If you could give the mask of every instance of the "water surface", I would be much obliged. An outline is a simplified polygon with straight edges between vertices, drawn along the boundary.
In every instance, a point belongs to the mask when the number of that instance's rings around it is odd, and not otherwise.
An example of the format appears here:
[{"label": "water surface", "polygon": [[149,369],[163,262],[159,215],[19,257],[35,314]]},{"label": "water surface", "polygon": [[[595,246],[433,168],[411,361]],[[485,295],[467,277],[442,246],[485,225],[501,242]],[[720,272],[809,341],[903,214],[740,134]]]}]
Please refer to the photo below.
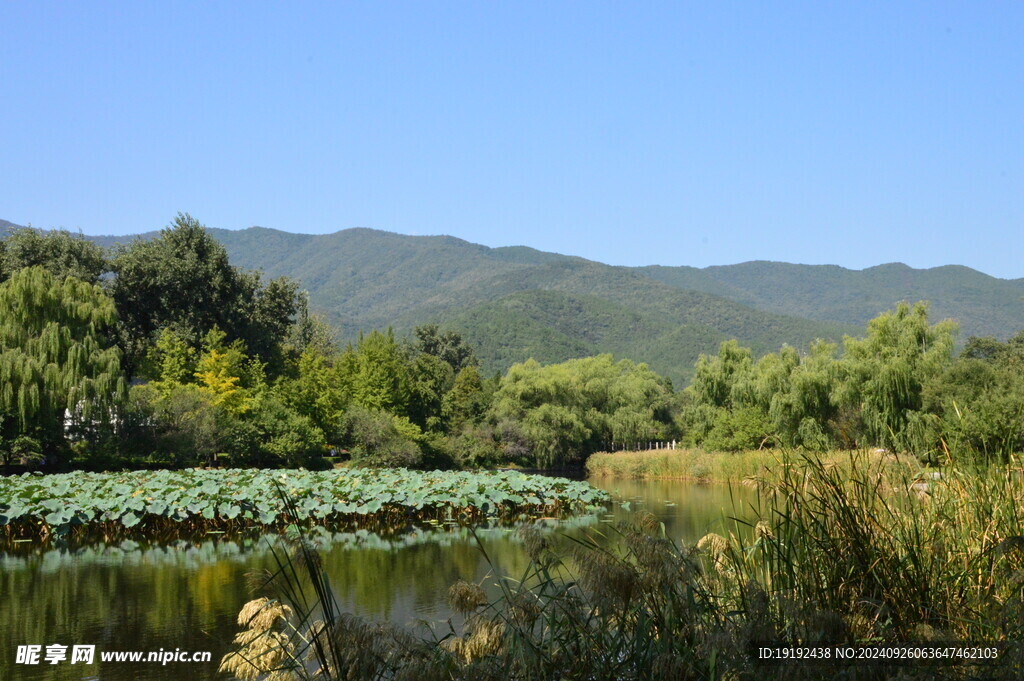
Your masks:
[{"label": "water surface", "polygon": [[[129,542],[65,550],[25,543],[0,556],[0,680],[155,681],[218,679],[217,662],[230,648],[239,609],[250,598],[245,575],[253,570],[277,566],[267,540],[259,538],[226,540],[215,534],[158,546]],[[441,624],[450,614],[444,601],[448,586],[459,578],[491,584],[494,574],[520,574],[529,565],[521,544],[510,528],[479,528],[475,536],[466,528],[427,527],[384,538],[367,532],[336,534],[323,553],[324,563],[341,606],[357,614],[412,625],[420,621]],[[709,531],[722,528],[725,517],[750,515],[743,509],[757,498],[753,489],[720,485],[705,486],[675,481],[595,480],[591,483],[614,494],[619,501],[604,515],[541,522],[560,535],[600,531],[615,521],[631,519],[639,511],[650,511],[664,524],[668,536],[680,542],[692,543]],[[17,645],[95,644],[98,661],[92,665],[68,664],[15,665]],[[211,651],[212,663],[98,663],[99,651],[160,651]],[[481,544],[494,565],[484,560]]]}]

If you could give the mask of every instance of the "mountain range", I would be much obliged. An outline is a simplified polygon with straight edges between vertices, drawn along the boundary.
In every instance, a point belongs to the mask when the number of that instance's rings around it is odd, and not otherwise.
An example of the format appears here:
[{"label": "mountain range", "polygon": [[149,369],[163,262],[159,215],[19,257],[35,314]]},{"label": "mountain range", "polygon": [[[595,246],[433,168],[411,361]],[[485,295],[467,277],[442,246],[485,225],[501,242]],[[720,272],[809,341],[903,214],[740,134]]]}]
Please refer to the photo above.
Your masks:
[{"label": "mountain range", "polygon": [[[1002,280],[960,265],[917,270],[897,262],[856,271],[832,265],[805,265],[760,261],[713,267],[620,267],[521,246],[491,248],[448,236],[408,236],[358,227],[324,235],[297,234],[259,227],[238,230],[210,229],[213,236],[225,246],[234,265],[261,270],[269,277],[285,275],[297,279],[309,293],[311,305],[337,327],[342,338],[353,339],[359,331],[392,326],[399,335],[419,324],[432,322],[460,330],[474,347],[487,371],[500,371],[531,356],[544,363],[603,352],[646,362],[678,384],[688,380],[698,354],[715,352],[721,340],[736,338],[759,354],[776,350],[785,342],[803,350],[815,337],[838,341],[845,334],[861,334],[867,321],[901,300],[929,300],[933,319],[954,318],[960,322],[962,339],[974,334],[1006,338],[1024,327],[1024,279]],[[105,247],[159,234],[151,232],[133,236],[87,237]],[[17,226],[0,220],[0,231]]]}]

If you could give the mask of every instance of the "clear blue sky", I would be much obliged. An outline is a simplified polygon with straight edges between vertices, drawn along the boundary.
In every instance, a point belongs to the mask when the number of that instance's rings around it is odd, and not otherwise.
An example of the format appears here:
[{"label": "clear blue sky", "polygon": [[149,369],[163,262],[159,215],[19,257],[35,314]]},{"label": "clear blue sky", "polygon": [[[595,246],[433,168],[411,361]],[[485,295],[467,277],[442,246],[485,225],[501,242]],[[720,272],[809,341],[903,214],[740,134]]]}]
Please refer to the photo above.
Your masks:
[{"label": "clear blue sky", "polygon": [[359,3],[181,2],[1,2],[0,15],[0,218],[38,227],[79,229],[88,234],[122,234],[157,229],[185,210],[210,226],[234,228],[259,225],[309,234],[362,226],[410,234],[449,234],[491,246],[522,244],[618,264],[712,265],[759,259],[864,267],[899,260],[918,268],[958,262],[1001,277],[1024,277],[1024,3],[1018,2],[815,2],[363,2]]}]

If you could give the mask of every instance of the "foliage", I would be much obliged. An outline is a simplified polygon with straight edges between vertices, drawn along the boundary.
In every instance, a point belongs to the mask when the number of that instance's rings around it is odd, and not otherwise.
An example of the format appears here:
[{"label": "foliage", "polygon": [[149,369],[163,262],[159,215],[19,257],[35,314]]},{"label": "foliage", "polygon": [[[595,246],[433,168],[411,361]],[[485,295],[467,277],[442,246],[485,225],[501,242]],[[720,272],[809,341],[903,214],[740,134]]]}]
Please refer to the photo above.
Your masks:
[{"label": "foliage", "polygon": [[313,349],[305,349],[296,362],[295,377],[282,379],[276,386],[276,393],[286,404],[300,414],[306,417],[332,441],[336,441],[343,412],[349,400],[349,395],[343,389],[337,365],[333,356],[326,356]]},{"label": "foliage", "polygon": [[582,459],[587,454],[601,448],[610,449],[615,442],[632,442],[658,435],[671,425],[670,405],[671,386],[645,365],[625,360],[614,362],[610,354],[543,367],[533,361],[511,367],[495,394],[490,414],[492,422],[510,421],[519,422],[536,464],[542,466],[559,465]]},{"label": "foliage", "polygon": [[41,445],[36,439],[21,435],[8,442],[0,439],[0,462],[6,468],[12,464],[31,465],[40,463],[43,457]]},{"label": "foliage", "polygon": [[465,424],[475,422],[482,418],[490,401],[490,396],[485,389],[484,383],[476,367],[471,365],[461,369],[455,377],[452,387],[444,396],[442,400],[441,411],[442,418],[449,429],[456,430]]},{"label": "foliage", "polygon": [[[923,460],[937,462],[953,448],[958,451],[1009,452],[1019,445],[1024,426],[1015,396],[1024,393],[1024,384],[1012,367],[1013,353],[996,341],[973,341],[965,358],[953,359],[956,326],[951,320],[929,325],[927,304],[901,304],[871,321],[863,338],[846,337],[842,357],[836,357],[834,344],[817,341],[804,356],[789,346],[754,361],[751,352],[732,341],[723,343],[716,357],[703,357],[697,362],[694,383],[686,389],[680,423],[688,443],[712,449],[737,450],[754,447],[780,445],[821,451],[835,447],[876,447],[912,452]],[[990,359],[972,358],[980,352]]]},{"label": "foliage", "polygon": [[239,340],[230,345],[224,345],[224,334],[215,326],[206,335],[203,342],[204,352],[197,362],[194,376],[199,389],[214,406],[220,407],[229,413],[236,416],[248,412],[252,407],[254,395],[264,388],[263,367],[258,361],[247,358]]},{"label": "foliage", "polygon": [[0,436],[11,441],[22,435],[39,440],[45,454],[54,454],[62,447],[69,429],[80,437],[98,437],[98,431],[113,424],[115,410],[127,392],[117,349],[110,346],[107,334],[116,321],[116,313],[112,302],[97,285],[82,282],[72,277],[59,280],[43,268],[37,266],[20,270],[0,286],[0,416]]},{"label": "foliage", "polygon": [[1006,462],[1010,453],[1024,451],[1024,331],[1004,343],[991,339],[971,339],[959,360],[948,367],[940,375],[931,377],[922,389],[922,402],[926,411],[938,417],[929,425],[933,431],[931,435],[947,445],[946,449],[976,458]]},{"label": "foliage", "polygon": [[[587,508],[605,502],[607,495],[583,482],[511,472],[456,472],[358,469],[317,471],[298,470],[268,471],[237,469],[192,469],[180,471],[141,471],[117,473],[82,473],[41,476],[32,474],[0,478],[0,522],[7,534],[66,533],[76,527],[157,528],[178,525],[195,528],[232,527],[237,528],[308,521],[326,523],[350,517],[383,515],[462,518],[507,517],[520,514],[547,514]],[[287,518],[278,489],[286,490],[302,516]]]},{"label": "foliage", "polygon": [[149,455],[168,466],[212,465],[216,460],[217,454],[230,449],[228,436],[231,431],[232,419],[224,409],[211,403],[208,396],[196,385],[171,383],[162,385],[151,383],[131,387],[125,439],[131,441],[135,455]]},{"label": "foliage", "polygon": [[406,355],[389,328],[385,334],[375,330],[359,339],[357,345],[348,347],[338,361],[340,383],[353,404],[372,410],[387,411],[400,415],[408,415],[411,389],[411,377]]},{"label": "foliage", "polygon": [[441,332],[436,324],[429,324],[416,327],[412,332],[416,339],[414,346],[416,351],[431,356],[436,357],[450,366],[453,372],[457,373],[465,368],[478,365],[473,349],[465,341],[459,332],[452,330]]},{"label": "foliage", "polygon": [[265,467],[285,467],[306,466],[311,468],[326,467],[323,457],[327,449],[324,433],[309,418],[297,413],[275,397],[269,396],[255,401],[246,419],[234,419],[228,432],[229,441],[222,449],[234,464]]},{"label": "foliage", "polygon": [[920,411],[923,384],[946,367],[952,358],[956,325],[949,320],[929,327],[927,305],[918,302],[913,308],[902,302],[894,311],[884,313],[870,322],[864,339],[847,338],[844,342],[845,354],[841,365],[842,377],[836,398],[838,405],[859,408],[866,444],[871,443],[886,447],[900,446],[927,449],[933,443],[908,441],[900,442],[898,435],[905,432],[910,419],[909,414]]},{"label": "foliage", "polygon": [[417,467],[422,460],[423,454],[420,444],[423,438],[420,429],[406,418],[386,412],[369,410],[364,407],[351,407],[345,414],[342,423],[342,442],[349,445],[353,462],[359,465],[377,467]]},{"label": "foliage", "polygon": [[43,267],[59,281],[71,277],[90,284],[99,283],[101,275],[109,269],[103,249],[83,236],[60,230],[44,232],[29,228],[12,230],[0,243],[0,282],[7,279],[19,270],[36,266]]},{"label": "foliage", "polygon": [[137,240],[114,251],[112,266],[115,276],[110,288],[122,321],[121,343],[133,368],[144,357],[149,344],[162,329],[171,329],[193,347],[198,347],[206,333],[216,327],[224,331],[230,341],[239,340],[265,363],[279,362],[278,353],[302,302],[295,282],[278,278],[264,284],[259,273],[245,272],[231,265],[224,247],[212,238],[204,226],[186,214],[179,214],[172,225],[162,231],[159,237],[149,240]]}]

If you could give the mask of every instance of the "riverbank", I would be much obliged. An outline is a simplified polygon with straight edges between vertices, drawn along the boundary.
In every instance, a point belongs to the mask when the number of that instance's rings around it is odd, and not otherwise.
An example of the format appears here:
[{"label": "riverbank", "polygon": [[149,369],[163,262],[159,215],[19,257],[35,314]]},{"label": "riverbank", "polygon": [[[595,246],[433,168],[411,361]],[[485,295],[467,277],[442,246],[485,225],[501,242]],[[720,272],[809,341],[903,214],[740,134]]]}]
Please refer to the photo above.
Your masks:
[{"label": "riverbank", "polygon": [[[680,480],[703,483],[738,483],[768,474],[773,476],[803,457],[811,457],[827,465],[850,465],[851,452],[841,451],[798,453],[792,451],[771,449],[734,452],[710,452],[699,449],[676,449],[643,451],[601,452],[590,455],[585,464],[588,476],[607,478]],[[915,459],[880,451],[858,452],[858,461],[883,464],[912,474],[920,471],[921,467]]]}]

